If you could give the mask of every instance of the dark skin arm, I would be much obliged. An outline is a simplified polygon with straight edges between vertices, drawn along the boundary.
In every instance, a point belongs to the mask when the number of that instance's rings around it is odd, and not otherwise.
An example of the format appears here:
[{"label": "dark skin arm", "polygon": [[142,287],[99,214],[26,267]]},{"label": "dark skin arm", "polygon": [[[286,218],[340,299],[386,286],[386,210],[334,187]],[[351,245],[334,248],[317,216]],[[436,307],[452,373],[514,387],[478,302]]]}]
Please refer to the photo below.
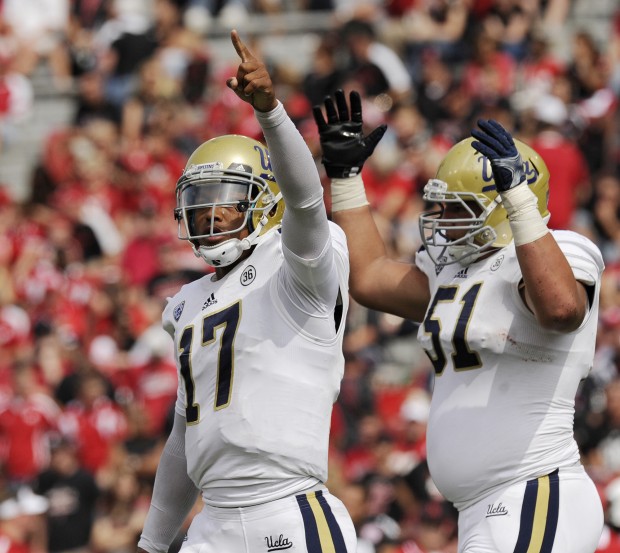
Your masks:
[{"label": "dark skin arm", "polygon": [[[399,262],[389,258],[385,245],[375,222],[369,206],[332,210],[333,221],[345,231],[349,250],[350,266],[350,292],[355,300],[369,308],[394,314],[412,320],[419,321],[423,319],[430,297],[427,278],[414,264]],[[313,113],[321,139],[323,151],[323,163],[330,178],[335,179],[358,176],[366,160],[372,153],[386,130],[386,125],[381,125],[365,136],[363,132],[362,101],[358,92],[351,90],[348,103],[344,91],[337,89],[334,99],[327,97],[324,103],[325,116],[320,106],[313,106]],[[342,185],[333,180],[331,189]]]},{"label": "dark skin arm", "polygon": [[588,306],[588,299],[585,287],[575,279],[573,272],[564,254],[552,234],[548,232],[538,212],[534,217],[535,197],[528,191],[522,157],[511,134],[498,121],[480,119],[471,133],[473,138],[472,147],[490,161],[497,189],[507,209],[516,242],[518,237],[522,243],[515,248],[522,275],[523,289],[520,294],[542,328],[559,332],[571,332],[577,329],[584,320]]},{"label": "dark skin arm", "polygon": [[522,273],[524,287],[521,294],[526,304],[543,328],[566,333],[576,330],[584,320],[588,307],[588,296],[585,285],[577,281],[567,260],[551,233],[550,233],[533,242],[516,247],[517,256]]},{"label": "dark skin arm", "polygon": [[350,260],[350,292],[354,299],[369,308],[394,314],[418,322],[423,320],[430,299],[430,295],[427,278],[415,265],[396,261],[388,257],[385,246],[374,221],[370,208],[367,206],[333,213],[333,220],[345,231],[349,248]]}]

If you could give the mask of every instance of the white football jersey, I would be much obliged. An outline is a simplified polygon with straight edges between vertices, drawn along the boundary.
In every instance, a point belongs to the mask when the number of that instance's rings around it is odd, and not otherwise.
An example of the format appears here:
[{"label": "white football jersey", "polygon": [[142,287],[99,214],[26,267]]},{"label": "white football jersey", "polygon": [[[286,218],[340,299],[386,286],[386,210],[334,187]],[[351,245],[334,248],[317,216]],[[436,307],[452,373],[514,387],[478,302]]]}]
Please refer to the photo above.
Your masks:
[{"label": "white football jersey", "polygon": [[[332,406],[338,395],[344,368],[342,342],[347,306],[348,256],[345,236],[340,228],[330,222],[333,248],[326,248],[327,256],[333,254],[343,305],[334,312],[316,304],[311,285],[305,286],[294,278],[285,261],[280,233],[274,230],[266,235],[251,254],[222,279],[213,281],[210,274],[185,286],[168,302],[163,314],[163,323],[174,339],[179,379],[176,411],[186,418],[185,442],[188,473],[209,505],[222,507],[251,505],[280,498],[326,480],[329,434]],[[321,258],[306,263],[321,263]]]},{"label": "white football jersey", "polygon": [[569,231],[554,231],[553,235],[564,253],[577,279],[595,288],[588,314],[579,329],[570,333],[558,333],[542,329],[520,297],[518,286],[522,276],[513,244],[484,259],[465,267],[458,264],[446,266],[439,272],[424,250],[417,255],[416,263],[428,276],[432,299],[423,322],[419,327],[418,338],[431,359],[435,370],[434,388],[428,425],[427,443],[429,471],[440,492],[460,510],[500,487],[518,481],[531,479],[579,462],[579,452],[573,436],[574,400],[579,383],[589,372],[593,360],[598,316],[598,299],[603,262],[599,249],[586,238]]}]

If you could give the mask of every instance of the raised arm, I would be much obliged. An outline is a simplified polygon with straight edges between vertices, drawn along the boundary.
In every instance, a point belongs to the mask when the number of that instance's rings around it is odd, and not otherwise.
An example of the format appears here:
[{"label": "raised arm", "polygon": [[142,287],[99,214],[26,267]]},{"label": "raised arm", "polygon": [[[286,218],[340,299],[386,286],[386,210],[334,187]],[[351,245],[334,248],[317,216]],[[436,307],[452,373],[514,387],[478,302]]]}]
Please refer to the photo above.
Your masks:
[{"label": "raised arm", "polygon": [[241,99],[254,107],[257,119],[261,125],[269,150],[272,167],[285,200],[286,208],[283,220],[283,243],[293,253],[303,259],[316,259],[326,246],[330,238],[328,222],[323,200],[323,190],[318,172],[311,153],[301,135],[276,97],[271,79],[264,63],[256,58],[240,38],[235,29],[231,33],[231,40],[241,60],[236,75],[228,80],[227,84],[237,95]]},{"label": "raised arm", "polygon": [[472,136],[476,139],[471,145],[491,161],[495,183],[507,213],[514,238],[517,256],[523,278],[524,288],[522,294],[527,305],[543,328],[567,333],[578,328],[583,321],[588,308],[588,296],[585,286],[576,279],[566,257],[549,231],[537,207],[537,199],[527,185],[521,157],[510,134],[498,122],[480,120],[478,124],[479,128],[472,131]]},{"label": "raised arm", "polygon": [[364,137],[361,98],[356,91],[350,93],[350,112],[343,90],[338,90],[335,94],[336,106],[331,98],[326,98],[324,104],[326,119],[319,105],[312,110],[318,127],[323,153],[322,161],[331,180],[332,214],[334,221],[344,230],[347,237],[350,259],[350,292],[355,300],[370,308],[395,314],[413,320],[422,321],[429,301],[428,281],[426,277],[415,265],[399,262],[388,257],[385,246],[373,218],[366,196],[360,172],[365,161],[371,155],[386,129],[384,124]]}]

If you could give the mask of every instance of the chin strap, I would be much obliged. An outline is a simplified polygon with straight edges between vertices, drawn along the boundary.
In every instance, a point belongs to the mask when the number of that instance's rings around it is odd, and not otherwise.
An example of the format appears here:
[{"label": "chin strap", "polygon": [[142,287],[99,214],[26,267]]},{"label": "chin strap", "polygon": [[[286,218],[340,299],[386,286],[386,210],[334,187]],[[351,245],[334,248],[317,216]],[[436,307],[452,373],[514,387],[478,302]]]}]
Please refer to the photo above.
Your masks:
[{"label": "chin strap", "polygon": [[[192,242],[192,248],[196,257],[201,257],[208,264],[214,267],[224,267],[230,265],[238,260],[244,251],[248,250],[256,244],[264,227],[268,224],[269,220],[266,214],[263,214],[269,210],[264,211],[253,232],[245,238],[240,240],[236,238],[232,238],[212,247],[206,246],[196,246]],[[280,191],[273,199],[269,209],[273,209],[282,198],[282,193]]]},{"label": "chin strap", "polygon": [[192,245],[196,257],[200,257],[208,264],[214,267],[225,267],[237,261],[243,252],[251,248],[252,244],[249,237],[242,240],[236,238],[230,239],[213,247],[203,246],[196,247]]},{"label": "chin strap", "polygon": [[480,247],[464,244],[465,245],[448,246],[447,249],[450,256],[457,262],[464,266],[468,266],[475,262],[483,255],[487,253],[492,249],[492,245],[490,244]]},{"label": "chin strap", "polygon": [[256,244],[260,236],[261,231],[268,222],[267,216],[263,215],[257,225],[255,230],[248,236],[242,239],[233,238],[211,247],[207,246],[202,246],[196,247],[192,242],[192,247],[196,256],[201,258],[208,264],[214,267],[224,267],[233,263],[239,259],[244,251],[248,250]]}]

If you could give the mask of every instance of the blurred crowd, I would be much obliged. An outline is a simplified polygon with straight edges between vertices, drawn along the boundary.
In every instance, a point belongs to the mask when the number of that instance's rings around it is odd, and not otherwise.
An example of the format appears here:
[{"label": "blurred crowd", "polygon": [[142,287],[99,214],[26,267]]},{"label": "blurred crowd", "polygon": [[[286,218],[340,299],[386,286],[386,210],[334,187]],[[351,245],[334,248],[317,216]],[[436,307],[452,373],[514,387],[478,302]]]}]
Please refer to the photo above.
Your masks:
[{"label": "blurred crowd", "polygon": [[[212,54],[213,29],[243,28],[255,14],[329,12],[329,26],[316,34],[316,45],[307,69],[269,60],[281,100],[315,154],[330,202],[311,107],[337,88],[360,90],[367,127],[387,122],[389,130],[363,171],[366,188],[380,227],[396,258],[411,259],[420,244],[417,216],[423,208],[421,189],[451,145],[468,135],[478,116],[497,119],[540,153],[551,171],[550,227],[576,229],[599,245],[606,261],[595,364],[576,401],[575,434],[587,469],[599,488],[606,511],[606,525],[599,551],[620,552],[620,127],[617,120],[620,89],[620,9],[613,4],[604,18],[610,29],[604,41],[572,23],[572,0],[298,0],[294,6],[286,0],[1,0],[0,5],[0,148],[10,153],[11,138],[36,101],[31,80],[37,66],[49,66],[54,90],[74,99],[73,121],[44,138],[26,201],[15,201],[8,186],[0,187],[0,548],[7,553],[128,553],[134,551],[148,506],[157,462],[170,425],[177,385],[171,341],[159,323],[164,302],[184,283],[204,275],[209,270],[176,235],[174,186],[191,151],[206,139],[235,132],[261,140],[260,130],[248,107],[224,86],[235,70]],[[359,553],[455,553],[455,513],[434,488],[425,464],[425,433],[433,370],[416,340],[416,324],[352,304],[345,343],[346,367],[342,390],[333,412],[329,487],[349,508],[360,537]],[[253,49],[261,56],[261,34],[249,38]]]}]

